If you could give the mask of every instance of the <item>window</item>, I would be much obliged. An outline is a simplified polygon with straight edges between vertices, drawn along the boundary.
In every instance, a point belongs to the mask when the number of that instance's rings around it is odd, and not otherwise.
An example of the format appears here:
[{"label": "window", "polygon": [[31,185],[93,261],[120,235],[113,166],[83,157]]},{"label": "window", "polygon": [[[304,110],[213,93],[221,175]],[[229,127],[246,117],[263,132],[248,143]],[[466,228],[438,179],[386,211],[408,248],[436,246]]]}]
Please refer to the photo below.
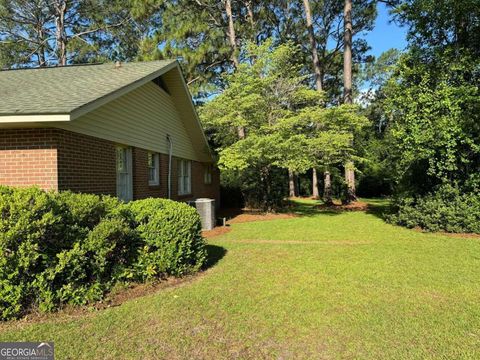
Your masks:
[{"label": "window", "polygon": [[160,185],[159,184],[159,155],[154,153],[148,153],[148,182],[150,186]]},{"label": "window", "polygon": [[179,195],[183,195],[190,194],[191,192],[191,161],[185,160],[178,160],[178,193]]},{"label": "window", "polygon": [[204,179],[204,183],[207,184],[211,184],[212,182],[212,166],[211,164],[207,164],[206,166],[205,164]]},{"label": "window", "polygon": [[133,190],[132,167],[132,152],[130,148],[119,146],[116,149],[116,169],[117,177],[116,181],[117,191],[117,197],[125,201],[130,201],[133,197]]}]

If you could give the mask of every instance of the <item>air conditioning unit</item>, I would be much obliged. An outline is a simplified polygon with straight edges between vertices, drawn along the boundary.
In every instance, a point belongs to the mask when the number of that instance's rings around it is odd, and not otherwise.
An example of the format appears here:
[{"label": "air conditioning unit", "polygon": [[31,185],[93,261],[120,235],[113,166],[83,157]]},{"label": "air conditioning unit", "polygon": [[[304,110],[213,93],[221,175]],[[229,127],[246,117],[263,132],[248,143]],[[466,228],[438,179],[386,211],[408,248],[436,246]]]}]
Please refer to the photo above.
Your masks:
[{"label": "air conditioning unit", "polygon": [[202,225],[202,230],[212,230],[215,226],[216,222],[215,211],[215,200],[206,198],[200,198],[195,200],[194,204],[200,216]]}]

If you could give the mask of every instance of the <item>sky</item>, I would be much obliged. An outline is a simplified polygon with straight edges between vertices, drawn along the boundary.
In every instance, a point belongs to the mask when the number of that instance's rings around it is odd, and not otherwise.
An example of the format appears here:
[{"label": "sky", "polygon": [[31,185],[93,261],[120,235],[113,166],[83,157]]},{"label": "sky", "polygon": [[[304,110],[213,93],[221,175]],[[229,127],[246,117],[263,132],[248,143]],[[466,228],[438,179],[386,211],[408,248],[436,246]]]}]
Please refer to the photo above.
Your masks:
[{"label": "sky", "polygon": [[403,28],[394,23],[388,21],[392,18],[388,15],[388,10],[384,4],[379,3],[378,8],[378,16],[376,20],[374,30],[363,36],[367,41],[371,48],[370,54],[378,57],[383,52],[391,48],[395,48],[402,50],[407,46],[406,37],[407,28]]}]

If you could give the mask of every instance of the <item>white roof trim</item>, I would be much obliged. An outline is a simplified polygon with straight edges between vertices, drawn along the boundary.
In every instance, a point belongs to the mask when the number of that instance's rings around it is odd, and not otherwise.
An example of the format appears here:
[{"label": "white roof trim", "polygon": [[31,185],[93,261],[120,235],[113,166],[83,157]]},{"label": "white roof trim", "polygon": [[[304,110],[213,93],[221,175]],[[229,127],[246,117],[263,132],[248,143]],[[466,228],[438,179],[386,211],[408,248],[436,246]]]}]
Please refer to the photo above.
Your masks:
[{"label": "white roof trim", "polygon": [[26,123],[47,122],[55,122],[70,121],[71,119],[70,114],[51,114],[49,115],[0,115],[0,123]]},{"label": "white roof trim", "polygon": [[207,149],[208,153],[213,160],[213,154],[204,131],[200,118],[193,102],[192,96],[189,90],[182,71],[180,66],[178,62],[175,62],[176,66],[180,74],[180,77],[184,90],[188,97],[191,109],[193,113],[196,123],[200,130]]}]

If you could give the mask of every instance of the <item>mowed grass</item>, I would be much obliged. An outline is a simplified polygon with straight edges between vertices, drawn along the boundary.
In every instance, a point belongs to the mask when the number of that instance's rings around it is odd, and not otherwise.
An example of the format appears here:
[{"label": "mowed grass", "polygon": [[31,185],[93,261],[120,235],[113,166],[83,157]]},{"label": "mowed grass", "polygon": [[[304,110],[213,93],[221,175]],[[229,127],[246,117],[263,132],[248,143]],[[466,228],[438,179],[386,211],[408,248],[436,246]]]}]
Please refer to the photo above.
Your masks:
[{"label": "mowed grass", "polygon": [[233,224],[231,232],[209,240],[209,251],[219,261],[203,274],[179,286],[124,303],[120,306],[84,315],[57,314],[42,322],[32,323],[21,321],[0,325],[1,341],[28,340],[54,340],[58,359],[122,358],[165,359],[275,358],[284,359],[480,359],[480,239],[427,234],[388,225],[374,213],[354,212],[319,212],[313,209],[312,202],[302,202],[296,210],[301,216],[289,219]]}]

